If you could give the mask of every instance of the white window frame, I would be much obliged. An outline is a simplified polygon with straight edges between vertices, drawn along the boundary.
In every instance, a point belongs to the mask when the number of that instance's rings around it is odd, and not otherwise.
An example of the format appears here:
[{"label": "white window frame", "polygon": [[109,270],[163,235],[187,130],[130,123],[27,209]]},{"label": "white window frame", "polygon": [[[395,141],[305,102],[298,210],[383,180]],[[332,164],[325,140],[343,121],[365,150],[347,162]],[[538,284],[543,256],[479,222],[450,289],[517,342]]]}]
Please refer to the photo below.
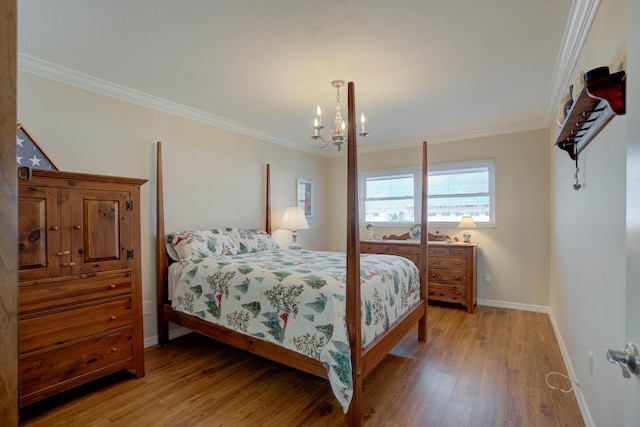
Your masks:
[{"label": "white window frame", "polygon": [[[359,219],[361,224],[365,224],[365,188],[367,178],[372,178],[388,176],[390,177],[400,175],[413,175],[414,179],[414,192],[413,196],[414,204],[414,218],[420,218],[421,204],[420,200],[421,196],[421,168],[408,168],[406,169],[402,169],[368,172],[359,175]],[[392,227],[397,226],[401,226],[406,227],[414,224],[417,221],[409,222],[390,222],[366,221],[376,226],[384,227],[388,226]]]},{"label": "white window frame", "polygon": [[[476,222],[477,227],[495,227],[496,222],[495,163],[493,159],[470,162],[441,164],[428,166],[428,175],[439,174],[450,170],[452,174],[467,169],[487,168],[489,172],[489,186],[487,195],[489,196],[490,204],[490,217],[489,221],[481,222]],[[415,223],[420,223],[419,218],[421,218],[421,193],[422,173],[421,168],[410,168],[380,171],[366,172],[359,175],[359,203],[360,223],[365,224],[365,187],[367,178],[390,176],[395,176],[405,174],[412,174],[414,177],[414,213]],[[457,227],[458,221],[428,221],[428,227]],[[407,222],[382,222],[368,221],[375,226],[386,227],[407,227]],[[457,194],[456,196],[465,196]]]}]

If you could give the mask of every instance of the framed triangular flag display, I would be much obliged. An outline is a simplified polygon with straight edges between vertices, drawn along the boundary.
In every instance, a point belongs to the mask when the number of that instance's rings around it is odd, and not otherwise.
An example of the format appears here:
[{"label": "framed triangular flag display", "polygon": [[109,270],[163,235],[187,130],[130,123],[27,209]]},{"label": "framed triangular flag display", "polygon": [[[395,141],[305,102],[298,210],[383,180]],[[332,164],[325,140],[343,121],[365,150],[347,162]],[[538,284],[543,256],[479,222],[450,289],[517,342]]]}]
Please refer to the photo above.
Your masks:
[{"label": "framed triangular flag display", "polygon": [[35,169],[58,170],[57,166],[54,163],[39,146],[36,141],[22,124],[18,124],[17,127],[16,146],[17,167],[28,167]]}]

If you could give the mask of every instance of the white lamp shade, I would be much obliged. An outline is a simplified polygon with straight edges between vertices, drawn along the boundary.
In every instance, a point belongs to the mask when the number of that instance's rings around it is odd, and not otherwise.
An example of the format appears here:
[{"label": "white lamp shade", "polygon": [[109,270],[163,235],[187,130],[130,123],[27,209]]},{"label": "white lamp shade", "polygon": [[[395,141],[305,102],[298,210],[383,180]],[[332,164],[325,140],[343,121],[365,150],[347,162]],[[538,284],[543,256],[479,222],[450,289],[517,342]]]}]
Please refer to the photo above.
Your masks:
[{"label": "white lamp shade", "polygon": [[476,228],[476,224],[471,216],[466,215],[461,218],[460,224],[459,222],[458,227],[458,228],[469,229],[471,229]]},{"label": "white lamp shade", "polygon": [[281,223],[281,228],[289,230],[295,230],[308,229],[309,226],[303,211],[299,206],[291,206],[286,208]]}]

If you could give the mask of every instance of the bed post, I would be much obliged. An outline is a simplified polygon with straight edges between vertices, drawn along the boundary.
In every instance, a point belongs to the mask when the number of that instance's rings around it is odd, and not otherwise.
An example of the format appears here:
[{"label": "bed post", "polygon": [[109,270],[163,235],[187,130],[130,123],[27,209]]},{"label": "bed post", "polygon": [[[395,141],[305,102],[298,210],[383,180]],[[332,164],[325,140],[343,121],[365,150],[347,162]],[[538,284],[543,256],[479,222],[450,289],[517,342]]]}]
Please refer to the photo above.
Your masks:
[{"label": "bed post", "polygon": [[157,261],[157,315],[158,343],[163,346],[168,343],[168,322],[163,319],[163,305],[168,302],[167,287],[167,257],[165,240],[164,216],[162,166],[162,145],[159,140],[157,143],[157,165],[156,170],[157,174],[156,183],[156,201],[157,241],[156,245]]},{"label": "bed post", "polygon": [[266,210],[265,227],[265,231],[269,234],[271,234],[271,204],[270,200],[271,196],[270,181],[270,164],[266,164],[266,191],[265,202]]},{"label": "bed post", "polygon": [[347,197],[347,237],[346,260],[347,269],[346,276],[346,319],[350,343],[352,370],[353,394],[345,421],[348,426],[359,426],[361,422],[362,380],[362,352],[361,319],[360,274],[360,257],[357,176],[356,121],[354,83],[349,81],[348,86],[348,141],[347,162],[348,166],[347,177],[348,190]]},{"label": "bed post", "polygon": [[423,141],[422,160],[422,173],[421,216],[421,233],[420,256],[420,299],[424,300],[425,308],[425,313],[418,323],[418,339],[423,342],[427,339],[427,315],[428,301],[427,296],[428,248],[427,242],[428,238],[427,222],[428,194],[427,152],[427,141]]}]

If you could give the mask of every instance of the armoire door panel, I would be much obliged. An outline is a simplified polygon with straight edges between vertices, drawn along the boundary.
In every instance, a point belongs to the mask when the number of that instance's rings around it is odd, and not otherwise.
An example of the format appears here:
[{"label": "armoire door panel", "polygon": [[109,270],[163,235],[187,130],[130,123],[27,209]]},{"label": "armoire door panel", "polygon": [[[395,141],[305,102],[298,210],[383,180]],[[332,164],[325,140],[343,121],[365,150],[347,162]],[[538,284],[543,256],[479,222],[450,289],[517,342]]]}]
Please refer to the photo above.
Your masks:
[{"label": "armoire door panel", "polygon": [[109,269],[127,268],[129,264],[127,257],[127,251],[130,247],[129,237],[129,213],[127,209],[127,194],[116,191],[90,190],[80,190],[72,193],[72,209],[71,228],[74,263],[73,268],[74,273],[87,273]]},{"label": "armoire door panel", "polygon": [[60,248],[60,231],[61,227],[57,199],[57,190],[46,187],[19,187],[18,208],[20,216],[18,226],[18,249],[19,277],[21,281],[42,279],[54,277],[58,274],[60,256],[56,255]]}]

